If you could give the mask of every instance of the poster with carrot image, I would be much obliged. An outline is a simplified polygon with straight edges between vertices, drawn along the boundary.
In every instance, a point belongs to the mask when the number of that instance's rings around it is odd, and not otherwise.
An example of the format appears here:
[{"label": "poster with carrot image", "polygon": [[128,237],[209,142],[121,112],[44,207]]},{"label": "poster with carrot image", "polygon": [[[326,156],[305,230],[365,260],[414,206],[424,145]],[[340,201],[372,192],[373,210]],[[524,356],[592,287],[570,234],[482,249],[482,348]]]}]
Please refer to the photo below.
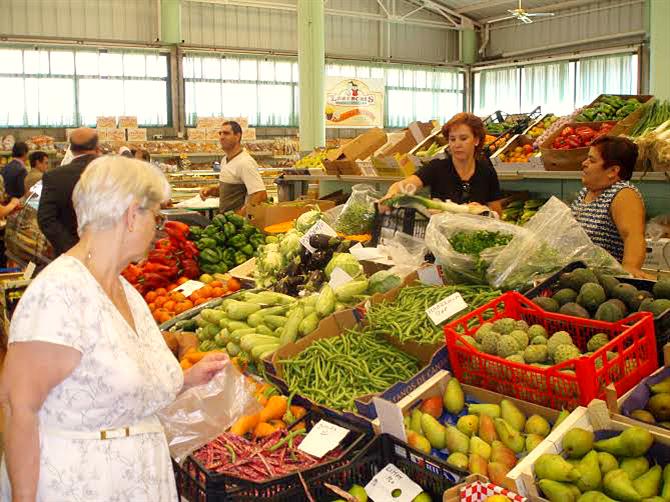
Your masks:
[{"label": "poster with carrot image", "polygon": [[326,77],[326,102],[325,109],[326,127],[337,128],[363,128],[378,127],[383,128],[384,97],[384,79],[367,79],[332,77]]}]

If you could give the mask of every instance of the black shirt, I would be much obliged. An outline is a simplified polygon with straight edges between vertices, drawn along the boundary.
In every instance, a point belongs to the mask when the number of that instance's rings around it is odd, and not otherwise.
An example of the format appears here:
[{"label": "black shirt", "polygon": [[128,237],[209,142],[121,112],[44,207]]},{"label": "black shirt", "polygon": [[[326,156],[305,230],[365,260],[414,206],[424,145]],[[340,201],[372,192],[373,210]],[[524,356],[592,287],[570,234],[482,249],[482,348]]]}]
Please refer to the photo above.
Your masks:
[{"label": "black shirt", "polygon": [[18,160],[14,159],[3,168],[2,175],[4,180],[5,188],[8,197],[13,198],[21,198],[25,193],[24,179],[27,175],[27,169]]},{"label": "black shirt", "polygon": [[477,202],[484,205],[488,203],[502,198],[499,181],[495,170],[489,160],[477,159],[474,173],[470,179],[465,182],[459,177],[450,156],[445,159],[437,159],[422,167],[416,174],[421,180],[424,185],[430,187],[431,197],[442,200],[450,200],[455,203]]}]

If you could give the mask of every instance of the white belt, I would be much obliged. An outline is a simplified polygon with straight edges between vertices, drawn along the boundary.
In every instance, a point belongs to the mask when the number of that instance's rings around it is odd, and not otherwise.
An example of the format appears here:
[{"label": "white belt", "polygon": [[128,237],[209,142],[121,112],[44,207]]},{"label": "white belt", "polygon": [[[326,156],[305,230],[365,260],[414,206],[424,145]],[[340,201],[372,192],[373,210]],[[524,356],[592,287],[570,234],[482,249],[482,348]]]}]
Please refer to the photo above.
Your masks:
[{"label": "white belt", "polygon": [[47,434],[70,439],[97,440],[107,440],[127,437],[135,435],[151,433],[164,433],[163,427],[158,420],[147,420],[131,426],[118,428],[94,431],[84,431],[68,430],[51,427],[42,427],[39,429]]}]

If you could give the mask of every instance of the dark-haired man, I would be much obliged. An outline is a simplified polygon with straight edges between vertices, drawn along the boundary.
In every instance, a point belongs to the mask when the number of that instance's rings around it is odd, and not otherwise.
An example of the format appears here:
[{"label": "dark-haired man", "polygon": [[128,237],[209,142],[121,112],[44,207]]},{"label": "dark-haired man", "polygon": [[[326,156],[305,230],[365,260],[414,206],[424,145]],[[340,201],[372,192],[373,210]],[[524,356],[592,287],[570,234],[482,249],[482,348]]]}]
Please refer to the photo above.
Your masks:
[{"label": "dark-haired man", "polygon": [[78,242],[77,221],[72,201],[72,192],[81,175],[90,162],[100,155],[97,132],[93,129],[87,128],[78,128],[70,134],[70,149],[74,157],[70,163],[49,171],[45,173],[42,180],[43,184],[38,211],[38,222],[40,229],[52,245],[54,249],[54,258],[67,251]]},{"label": "dark-haired man", "polygon": [[243,213],[250,206],[258,205],[267,199],[267,193],[256,162],[253,158],[241,145],[242,130],[240,125],[234,121],[228,121],[223,124],[219,134],[219,140],[225,155],[221,162],[220,182],[218,186],[205,187],[200,190],[200,195],[203,200],[209,197],[220,196],[219,209],[222,213],[231,210]]},{"label": "dark-haired man", "polygon": [[6,165],[2,172],[6,193],[9,198],[22,198],[25,192],[24,181],[28,173],[25,164],[28,158],[28,154],[29,148],[25,142],[16,142],[12,149],[12,154],[13,160]]},{"label": "dark-haired man", "polygon": [[47,153],[40,151],[34,151],[29,156],[29,163],[31,167],[31,170],[26,177],[24,183],[25,192],[28,192],[33,185],[42,179],[43,175],[47,170],[49,166],[49,159]]}]

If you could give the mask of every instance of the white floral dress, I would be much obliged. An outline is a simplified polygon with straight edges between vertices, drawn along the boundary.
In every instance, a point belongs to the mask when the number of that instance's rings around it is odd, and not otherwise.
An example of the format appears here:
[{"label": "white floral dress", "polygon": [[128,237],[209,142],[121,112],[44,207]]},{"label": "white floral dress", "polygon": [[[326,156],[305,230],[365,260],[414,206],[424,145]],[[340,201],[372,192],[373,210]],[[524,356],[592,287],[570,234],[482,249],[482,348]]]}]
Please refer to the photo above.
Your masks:
[{"label": "white floral dress", "polygon": [[[157,425],[156,412],[173,401],[184,383],[181,368],[165,343],[145,303],[137,291],[122,278],[123,284],[136,329],[132,329],[85,266],[76,258],[64,254],[42,271],[27,290],[17,307],[11,323],[9,342],[44,341],[71,347],[81,352],[81,361],[71,375],[49,393],[39,413],[40,465],[37,502],[176,502],[177,494],[166,438],[162,432],[145,433],[110,439],[71,439],[53,431],[93,432],[132,426],[140,422]],[[0,469],[0,502],[11,501],[11,489],[4,460]]]}]

